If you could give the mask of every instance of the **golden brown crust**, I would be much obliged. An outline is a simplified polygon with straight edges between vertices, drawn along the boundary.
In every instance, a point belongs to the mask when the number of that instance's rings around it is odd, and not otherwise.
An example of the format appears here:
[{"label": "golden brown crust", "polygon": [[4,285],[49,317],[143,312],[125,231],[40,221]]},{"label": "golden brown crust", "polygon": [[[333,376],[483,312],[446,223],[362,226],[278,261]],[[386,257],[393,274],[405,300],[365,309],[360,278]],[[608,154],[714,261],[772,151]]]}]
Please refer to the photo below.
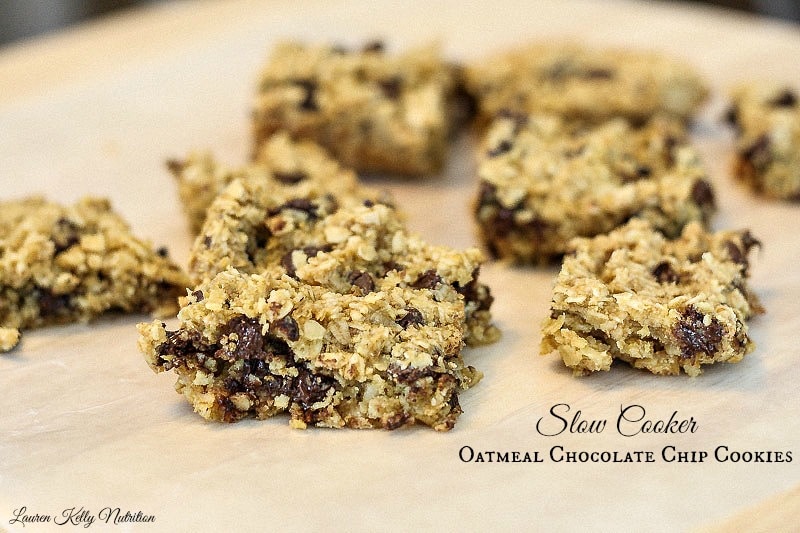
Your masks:
[{"label": "golden brown crust", "polygon": [[[489,323],[491,299],[487,289],[476,281],[481,255],[476,249],[458,251],[429,245],[407,232],[393,209],[382,204],[342,208],[327,216],[304,221],[302,230],[267,241],[263,249],[251,253],[259,260],[210,275],[186,298],[178,331],[167,331],[163,323],[142,324],[140,345],[149,364],[157,371],[173,369],[178,373],[178,388],[204,418],[231,422],[250,415],[261,419],[288,411],[294,427],[316,426],[390,429],[419,422],[440,430],[451,429],[460,411],[457,394],[477,382],[481,374],[464,363],[460,355],[464,342],[489,342],[497,339],[497,330]],[[211,247],[221,245],[213,236]]]},{"label": "golden brown crust", "polygon": [[737,130],[736,153],[733,168],[734,175],[746,182],[757,192],[767,197],[800,202],[800,103],[794,90],[780,84],[754,83],[737,87],[732,96],[733,103],[727,118]]},{"label": "golden brown crust", "polygon": [[634,219],[624,226],[604,235],[589,239],[575,239],[572,244],[573,252],[566,256],[554,288],[551,313],[543,325],[542,354],[558,351],[565,363],[577,375],[609,369],[613,360],[618,359],[656,374],[679,374],[682,370],[693,377],[700,374],[702,365],[718,362],[738,362],[755,347],[748,335],[747,319],[763,311],[756,296],[747,286],[748,263],[747,256],[750,249],[759,243],[746,231],[723,231],[708,234],[698,223],[688,223],[680,237],[671,241],[652,228],[646,221]]},{"label": "golden brown crust", "polygon": [[687,65],[654,53],[620,49],[595,49],[572,43],[535,43],[490,57],[469,67],[466,72],[466,86],[478,101],[479,114],[485,123],[503,110],[521,113],[551,113],[572,119],[599,121],[621,116],[636,122],[643,122],[657,114],[667,114],[687,121],[707,98],[708,90],[702,79]]},{"label": "golden brown crust", "polygon": [[344,164],[364,172],[386,172],[415,176],[439,171],[445,159],[448,138],[455,118],[449,113],[456,90],[456,70],[441,59],[437,47],[431,46],[395,56],[383,52],[382,45],[347,51],[335,46],[309,46],[291,42],[277,45],[267,65],[262,72],[253,111],[253,134],[257,150],[274,132],[284,130],[296,138],[312,139],[329,149]]},{"label": "golden brown crust", "polygon": [[571,238],[608,232],[633,217],[645,218],[660,230],[671,236],[677,236],[685,224],[694,220],[706,222],[714,211],[713,191],[697,153],[689,144],[682,124],[666,117],[655,117],[639,128],[620,118],[593,125],[564,120],[554,115],[521,115],[505,114],[495,120],[482,143],[478,167],[480,185],[475,211],[483,241],[495,256],[523,263],[546,263],[559,258]]},{"label": "golden brown crust", "polygon": [[168,258],[165,250],[154,251],[150,244],[134,237],[126,223],[113,211],[107,199],[84,198],[72,206],[61,206],[38,197],[3,203],[0,207],[0,326],[4,328],[2,346],[9,349],[18,341],[15,330],[89,320],[109,310],[167,313],[177,310],[177,299],[190,283],[184,272]]}]

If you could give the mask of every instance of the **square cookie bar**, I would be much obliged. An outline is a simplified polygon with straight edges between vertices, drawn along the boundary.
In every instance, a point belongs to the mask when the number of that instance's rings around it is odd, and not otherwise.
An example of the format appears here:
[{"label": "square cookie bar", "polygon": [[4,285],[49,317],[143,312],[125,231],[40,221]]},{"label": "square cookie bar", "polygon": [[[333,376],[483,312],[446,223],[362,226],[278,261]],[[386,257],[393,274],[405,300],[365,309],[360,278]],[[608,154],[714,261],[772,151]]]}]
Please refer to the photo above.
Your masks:
[{"label": "square cookie bar", "polygon": [[238,168],[230,168],[219,163],[208,153],[194,153],[184,160],[170,160],[167,166],[176,179],[180,198],[189,221],[192,232],[196,234],[200,231],[208,208],[216,196],[230,183],[238,178],[261,180],[272,189],[272,193],[277,199],[282,197],[311,200],[328,194],[340,203],[351,199],[357,203],[369,198],[376,201],[381,197],[378,193],[360,185],[354,172],[342,166],[317,144],[311,141],[294,141],[284,132],[279,132],[268,139],[261,147],[254,163]]},{"label": "square cookie bar", "polygon": [[749,183],[754,189],[768,197],[796,201],[800,201],[800,106],[796,92],[782,85],[766,84],[753,84],[739,87],[733,93],[733,103],[727,118],[737,129],[735,175]]},{"label": "square cookie bar", "polygon": [[359,171],[420,175],[438,171],[444,162],[454,118],[452,107],[456,101],[457,69],[441,60],[437,47],[431,46],[395,56],[385,53],[381,43],[373,43],[360,50],[349,51],[336,46],[311,46],[292,42],[277,45],[261,76],[252,116],[256,148],[277,131],[286,130],[294,137],[313,139],[331,151],[336,158]]},{"label": "square cookie bar", "polygon": [[153,250],[149,244],[133,236],[128,226],[112,209],[108,200],[87,197],[72,206],[61,206],[38,197],[0,203],[0,351],[10,350],[19,339],[19,330],[49,325],[88,321],[107,311],[148,312],[166,313],[177,309],[177,300],[189,284],[187,276],[166,255],[166,250]]},{"label": "square cookie bar", "polygon": [[467,68],[465,81],[467,89],[477,100],[479,114],[486,123],[503,109],[525,114],[545,112],[588,121],[597,121],[619,116],[626,117],[635,122],[643,122],[655,114],[669,114],[684,120],[689,119],[707,96],[708,91],[704,82],[687,64],[652,53],[631,50],[591,48],[572,43],[555,44],[533,44],[488,58]]},{"label": "square cookie bar", "polygon": [[645,218],[660,230],[671,236],[678,235],[685,224],[694,220],[706,221],[714,210],[713,192],[696,152],[688,145],[684,129],[680,123],[664,117],[655,117],[641,127],[634,127],[621,118],[590,126],[551,115],[520,116],[504,113],[496,119],[484,138],[478,166],[480,185],[475,211],[482,238],[493,255],[500,258],[509,258],[519,263],[548,263],[563,254],[570,239],[577,236],[591,236],[609,231],[633,217]]},{"label": "square cookie bar", "polygon": [[763,312],[757,298],[747,286],[748,251],[759,242],[746,231],[723,231],[708,234],[698,222],[688,224],[679,238],[668,240],[645,220],[632,220],[623,227],[592,239],[575,239],[572,243],[573,251],[565,257],[554,288],[550,315],[543,325],[542,355],[557,351],[576,376],[609,369],[613,360],[618,359],[656,374],[678,374],[682,371],[694,377],[702,372],[701,366],[718,362],[738,362],[753,349],[746,321],[755,314]]},{"label": "square cookie bar", "polygon": [[170,332],[161,321],[140,325],[140,346],[154,371],[173,370],[178,374],[177,388],[204,418],[230,422],[246,417],[265,418],[288,411],[292,427],[396,428],[420,422],[437,430],[450,430],[461,412],[457,394],[475,384],[482,375],[464,362],[460,354],[465,340],[488,342],[497,338],[497,330],[488,323],[491,295],[476,279],[481,256],[476,249],[461,251],[429,245],[407,232],[392,208],[379,204],[340,209],[308,226],[290,242],[284,238],[276,250],[267,240],[265,257],[257,252],[259,268],[225,269],[198,286],[179,313],[180,327]]}]

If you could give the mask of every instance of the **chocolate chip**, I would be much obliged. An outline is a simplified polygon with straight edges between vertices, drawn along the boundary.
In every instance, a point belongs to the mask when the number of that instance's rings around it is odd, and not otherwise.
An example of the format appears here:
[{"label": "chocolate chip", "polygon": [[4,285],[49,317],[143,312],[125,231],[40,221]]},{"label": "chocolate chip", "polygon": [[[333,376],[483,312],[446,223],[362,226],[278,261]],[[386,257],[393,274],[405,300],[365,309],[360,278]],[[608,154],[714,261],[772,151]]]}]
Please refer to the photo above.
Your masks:
[{"label": "chocolate chip", "polygon": [[442,278],[438,275],[436,271],[432,269],[429,269],[419,276],[415,282],[413,282],[411,286],[418,289],[435,289],[438,284],[442,282]]},{"label": "chocolate chip", "polygon": [[[159,366],[166,370],[186,365],[186,359],[190,357],[206,360],[220,347],[217,345],[209,345],[202,336],[200,332],[192,330],[177,330],[175,331],[166,331],[166,341],[156,347],[156,351],[159,355],[158,362]],[[161,327],[166,327],[163,323]]]},{"label": "chocolate chip", "polygon": [[566,148],[563,153],[565,158],[574,158],[584,153],[586,145],[582,143],[581,145]]},{"label": "chocolate chip", "polygon": [[738,107],[735,105],[731,105],[726,111],[723,117],[724,122],[734,127],[738,128],[739,124],[738,125],[739,116]]},{"label": "chocolate chip", "polygon": [[749,230],[744,230],[741,234],[742,244],[745,249],[745,254],[749,253],[750,249],[756,246],[761,247],[762,245],[761,241],[756,238],[751,234]]},{"label": "chocolate chip", "polygon": [[317,374],[315,374],[304,368],[298,367],[299,374],[294,380],[293,399],[304,408],[308,409],[315,403],[322,400],[326,397],[327,392],[333,385],[333,378]]},{"label": "chocolate chip", "polygon": [[614,73],[611,69],[605,68],[593,68],[586,70],[583,74],[583,78],[593,80],[610,80],[614,78]]},{"label": "chocolate chip", "polygon": [[704,180],[699,180],[694,183],[691,192],[691,196],[693,200],[698,206],[703,207],[708,206],[713,207],[715,202],[713,190],[710,184]]},{"label": "chocolate chip", "polygon": [[204,300],[204,295],[202,291],[200,290],[195,290],[192,294],[197,302],[200,302]]},{"label": "chocolate chip", "polygon": [[372,40],[365,43],[362,49],[363,52],[368,53],[380,53],[384,52],[385,48],[385,43],[381,40]]},{"label": "chocolate chip", "polygon": [[699,353],[710,355],[714,354],[717,350],[725,332],[724,328],[715,317],[711,317],[708,326],[704,322],[705,316],[692,306],[688,306],[682,313],[681,318],[674,328],[673,332],[681,349],[681,358],[688,359],[694,357]]},{"label": "chocolate chip", "polygon": [[324,200],[327,204],[327,208],[326,210],[329,215],[335,212],[339,209],[339,201],[332,193],[328,193],[324,195]]},{"label": "chocolate chip", "polygon": [[468,90],[463,81],[464,76],[462,67],[455,65],[453,67],[454,77],[458,80],[454,89],[450,97],[450,115],[453,117],[452,122],[455,126],[452,133],[461,131],[461,127],[466,125],[477,115],[478,107],[478,101],[475,95]]},{"label": "chocolate chip", "polygon": [[425,321],[423,316],[421,312],[417,309],[412,307],[406,307],[405,310],[405,315],[402,317],[396,320],[396,323],[405,329],[412,325],[425,325]]},{"label": "chocolate chip", "polygon": [[275,216],[283,210],[286,209],[293,209],[299,211],[305,212],[309,218],[314,219],[318,218],[318,213],[317,213],[319,206],[315,204],[306,198],[294,198],[279,206],[268,211],[269,216]]},{"label": "chocolate chip", "polygon": [[[252,318],[241,315],[231,319],[228,323],[223,326],[221,330],[223,334],[228,335],[230,341],[235,342],[235,346],[231,352],[227,347],[220,350],[215,355],[220,355],[231,361],[238,359],[244,359],[263,358],[265,354],[264,347],[264,337],[261,332],[262,327],[258,318]],[[235,341],[230,337],[234,334],[238,337]]]},{"label": "chocolate chip", "polygon": [[384,80],[379,81],[378,84],[381,89],[386,97],[390,99],[396,99],[400,96],[402,87],[402,78],[399,76],[394,76]]},{"label": "chocolate chip", "polygon": [[203,239],[203,243],[205,248],[209,248],[211,246],[212,242],[212,237],[208,235],[205,235]]},{"label": "chocolate chip", "polygon": [[679,139],[672,135],[668,135],[664,140],[664,160],[669,167],[675,164],[674,148],[679,144]]},{"label": "chocolate chip", "polygon": [[477,304],[476,310],[489,310],[494,300],[488,287],[483,285],[478,282],[479,271],[479,267],[472,272],[472,278],[467,284],[462,287],[456,281],[453,285],[457,292],[463,296],[466,304],[473,303]]},{"label": "chocolate chip", "polygon": [[169,256],[169,252],[167,247],[163,246],[160,247],[156,249],[156,254],[161,257],[165,258]]},{"label": "chocolate chip", "polygon": [[56,255],[68,249],[80,241],[79,233],[80,229],[78,224],[67,218],[62,217],[57,219],[53,231],[52,240],[54,244],[54,254]]},{"label": "chocolate chip", "polygon": [[296,184],[308,178],[308,176],[305,172],[301,171],[287,172],[282,172],[278,171],[273,174],[274,179],[284,184],[289,184],[291,185]]},{"label": "chocolate chip", "polygon": [[388,418],[385,422],[385,428],[389,430],[394,430],[399,428],[403,426],[411,420],[412,420],[408,414],[400,412],[402,413],[397,413]]},{"label": "chocolate chip", "polygon": [[175,159],[170,159],[165,162],[167,168],[173,175],[177,176],[182,172],[186,165],[187,164],[183,161]]},{"label": "chocolate chip", "polygon": [[515,226],[514,215],[514,211],[505,207],[501,207],[491,222],[492,229],[495,235],[499,237],[503,237],[511,233]]},{"label": "chocolate chip", "polygon": [[651,177],[652,171],[650,167],[645,165],[637,165],[634,173],[632,174],[625,173],[621,175],[623,182],[634,182]]},{"label": "chocolate chip", "polygon": [[747,256],[751,248],[755,246],[761,246],[761,242],[753,237],[748,230],[744,230],[740,235],[742,248],[736,242],[729,240],[724,243],[728,257],[733,261],[743,266],[742,272],[747,275],[749,264]]},{"label": "chocolate chip", "polygon": [[741,154],[744,159],[749,162],[756,168],[764,168],[770,163],[771,159],[770,150],[771,144],[771,140],[768,134],[765,133],[761,135],[748,147]]},{"label": "chocolate chip", "polygon": [[71,307],[71,301],[69,295],[55,295],[48,289],[42,288],[37,290],[37,297],[40,313],[43,317],[50,318],[58,316],[68,312]]},{"label": "chocolate chip", "polygon": [[396,381],[401,383],[410,384],[421,379],[431,377],[435,377],[437,373],[434,368],[429,366],[425,367],[409,367],[402,369],[394,366],[389,368],[389,373]]},{"label": "chocolate chip", "polygon": [[283,318],[273,323],[271,329],[282,334],[288,341],[296,341],[300,338],[298,322],[290,315],[288,315]]},{"label": "chocolate chip", "polygon": [[391,271],[395,271],[399,272],[404,270],[404,266],[392,260],[390,260],[382,264],[383,270],[383,277]]},{"label": "chocolate chip", "polygon": [[289,208],[305,212],[311,217],[317,217],[317,212],[318,206],[313,203],[307,198],[297,198],[289,201],[284,205]]},{"label": "chocolate chip", "polygon": [[285,269],[290,277],[295,278],[296,276],[296,268],[293,262],[292,257],[293,252],[291,251],[283,255],[280,261],[281,266]]},{"label": "chocolate chip", "polygon": [[767,103],[771,106],[777,108],[784,107],[792,107],[796,106],[797,102],[797,98],[794,92],[789,89],[784,89],[781,93]]},{"label": "chocolate chip", "polygon": [[651,272],[659,283],[678,283],[680,278],[678,274],[673,270],[669,262],[663,261],[654,266]]},{"label": "chocolate chip", "polygon": [[308,246],[303,248],[304,253],[310,258],[315,257],[318,253],[322,252],[326,253],[330,252],[333,248],[330,244],[327,244],[319,246]]},{"label": "chocolate chip", "polygon": [[317,83],[312,80],[307,80],[294,80],[293,83],[305,90],[305,95],[299,106],[302,109],[308,111],[317,111],[319,108],[316,99]]},{"label": "chocolate chip", "polygon": [[549,81],[555,83],[561,82],[571,75],[569,62],[564,60],[559,60],[552,64],[542,71],[542,75],[541,78],[545,81]]},{"label": "chocolate chip", "polygon": [[[258,255],[260,251],[265,249],[267,244],[269,241],[272,234],[269,228],[262,224],[259,224],[254,228],[250,237],[246,244],[246,253],[250,262],[255,264],[258,259]],[[270,213],[270,215],[274,215],[276,213]]]},{"label": "chocolate chip", "polygon": [[491,258],[494,259],[500,259],[502,256],[500,250],[494,242],[487,240],[485,244]]},{"label": "chocolate chip", "polygon": [[485,181],[481,181],[479,189],[478,210],[481,207],[496,204],[496,191],[497,189],[495,185],[491,183]]},{"label": "chocolate chip", "polygon": [[225,379],[223,383],[225,388],[229,394],[235,394],[239,392],[247,392],[247,387],[243,385],[243,383],[234,377],[230,377]]},{"label": "chocolate chip", "polygon": [[737,244],[732,241],[726,241],[725,244],[726,250],[729,258],[736,263],[746,265],[747,263],[747,259],[745,255],[742,251]]},{"label": "chocolate chip", "polygon": [[358,270],[351,272],[348,276],[348,280],[352,285],[361,289],[361,295],[367,294],[375,290],[375,284],[372,277],[369,273]]},{"label": "chocolate chip", "polygon": [[513,145],[511,141],[503,139],[496,147],[490,149],[487,153],[488,157],[496,157],[503,154],[508,152],[512,149]]}]

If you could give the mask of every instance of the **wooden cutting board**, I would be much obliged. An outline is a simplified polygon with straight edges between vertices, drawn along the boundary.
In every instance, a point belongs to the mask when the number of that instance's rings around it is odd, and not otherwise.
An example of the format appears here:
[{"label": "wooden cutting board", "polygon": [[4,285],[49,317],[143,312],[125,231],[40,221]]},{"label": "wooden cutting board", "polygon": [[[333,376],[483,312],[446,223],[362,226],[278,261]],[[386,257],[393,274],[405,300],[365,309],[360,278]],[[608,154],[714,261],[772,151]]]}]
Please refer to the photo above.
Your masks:
[{"label": "wooden cutting board", "polygon": [[[38,192],[67,203],[87,194],[108,196],[138,234],[167,247],[180,262],[187,261],[190,239],[164,159],[206,147],[232,165],[243,162],[248,151],[248,109],[256,74],[273,42],[281,37],[355,44],[380,36],[395,50],[438,38],[450,58],[468,60],[527,41],[569,37],[592,44],[654,49],[689,61],[706,76],[715,93],[693,132],[720,200],[715,228],[748,228],[765,243],[752,265],[752,284],[769,312],[751,324],[757,350],[740,364],[712,368],[699,378],[657,377],[622,366],[600,375],[574,379],[556,357],[539,357],[539,324],[546,314],[555,270],[486,265],[482,273],[496,296],[494,314],[505,335],[497,345],[468,351],[465,359],[485,372],[484,381],[461,397],[464,412],[453,431],[442,435],[422,427],[396,431],[291,430],[285,419],[224,425],[203,422],[173,390],[171,375],[153,376],[137,350],[135,324],[148,317],[122,317],[26,333],[21,348],[0,358],[0,389],[5,395],[0,420],[0,531],[62,531],[65,519],[103,531],[425,530],[664,531],[695,529],[794,530],[800,515],[800,412],[797,388],[800,318],[800,207],[758,199],[730,177],[731,135],[720,123],[726,89],[738,80],[772,78],[800,86],[800,30],[797,26],[683,4],[620,1],[368,2],[344,1],[236,1],[223,2],[169,2],[0,50],[0,195],[4,200]],[[475,190],[472,138],[459,139],[444,175],[416,181],[370,180],[391,190],[408,213],[410,226],[433,242],[463,247],[477,243],[468,205]],[[622,407],[642,406],[646,420],[693,419],[695,432],[620,434],[615,426]],[[549,412],[554,410],[567,419],[608,421],[603,432],[541,435],[536,422],[560,424]],[[594,451],[643,458],[652,453],[653,462],[565,462],[568,453]],[[51,522],[23,525],[14,517],[50,516]],[[793,453],[792,462],[744,462],[741,458],[773,459]],[[637,424],[624,424],[623,433],[637,433]]]}]

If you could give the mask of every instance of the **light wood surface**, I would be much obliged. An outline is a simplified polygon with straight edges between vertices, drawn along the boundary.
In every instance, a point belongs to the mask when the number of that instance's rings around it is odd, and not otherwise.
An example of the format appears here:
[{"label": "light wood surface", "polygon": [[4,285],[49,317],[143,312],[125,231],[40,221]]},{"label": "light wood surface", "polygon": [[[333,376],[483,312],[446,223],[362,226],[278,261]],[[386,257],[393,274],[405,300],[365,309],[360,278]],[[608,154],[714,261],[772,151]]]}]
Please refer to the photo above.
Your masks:
[{"label": "light wood surface", "polygon": [[[227,425],[204,423],[172,389],[172,375],[153,375],[137,351],[134,324],[148,317],[122,317],[25,333],[21,348],[0,358],[0,528],[16,531],[64,531],[64,526],[9,524],[15,509],[59,517],[62,510],[81,505],[96,515],[104,506],[156,516],[155,523],[112,526],[95,523],[90,530],[149,531],[395,530],[683,531],[696,529],[793,531],[800,517],[800,413],[797,382],[797,333],[800,328],[800,207],[758,199],[730,177],[731,135],[719,122],[728,85],[747,78],[778,78],[800,88],[800,31],[797,26],[677,3],[602,1],[386,2],[240,1],[177,2],[158,5],[0,51],[0,196],[8,199],[38,192],[67,203],[87,194],[108,196],[138,234],[167,247],[184,263],[191,242],[164,159],[209,147],[225,162],[241,163],[248,151],[248,110],[256,73],[272,43],[281,38],[356,43],[383,36],[395,50],[438,38],[449,57],[466,61],[529,40],[569,37],[594,44],[656,49],[692,62],[708,79],[715,93],[693,134],[720,197],[716,228],[747,227],[765,242],[752,267],[752,283],[769,312],[751,325],[757,349],[740,364],[711,368],[698,379],[656,377],[621,366],[605,374],[575,380],[556,358],[538,357],[539,324],[547,312],[554,269],[516,269],[489,263],[482,272],[496,296],[494,312],[505,337],[495,346],[467,351],[466,359],[486,373],[484,381],[461,396],[464,413],[453,431],[442,435],[422,427],[394,432],[291,430],[284,418]],[[433,242],[463,247],[476,244],[469,203],[474,191],[473,141],[465,135],[458,141],[444,175],[415,182],[372,179],[370,183],[390,189],[409,214],[410,226]],[[693,417],[699,429],[692,434],[620,436],[613,427],[621,405],[642,404],[651,418]],[[603,434],[543,436],[536,432],[536,421],[558,403],[568,403],[587,419],[609,419]],[[570,450],[653,451],[657,462],[644,464],[567,464],[550,462],[547,452],[557,445]],[[733,450],[792,452],[795,460],[787,463],[737,463],[713,461],[714,448],[724,445]],[[540,452],[543,463],[464,463],[458,457],[464,445],[476,451]],[[664,447],[712,453],[703,463],[666,463],[659,455]]]}]

